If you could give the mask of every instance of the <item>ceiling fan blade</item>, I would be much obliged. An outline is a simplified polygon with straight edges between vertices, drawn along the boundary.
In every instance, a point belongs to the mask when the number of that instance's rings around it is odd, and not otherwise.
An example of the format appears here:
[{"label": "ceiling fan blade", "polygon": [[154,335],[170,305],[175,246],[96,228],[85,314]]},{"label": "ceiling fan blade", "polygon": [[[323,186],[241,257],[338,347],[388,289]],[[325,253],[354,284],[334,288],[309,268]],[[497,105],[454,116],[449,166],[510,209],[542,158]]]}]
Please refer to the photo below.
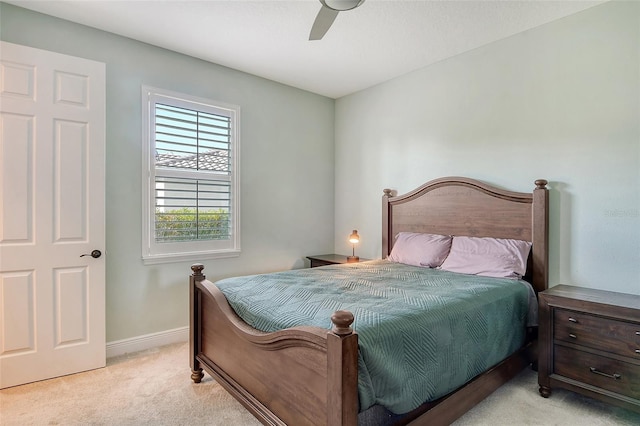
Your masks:
[{"label": "ceiling fan blade", "polygon": [[310,33],[309,40],[320,40],[326,33],[333,23],[337,16],[339,12],[324,6],[322,6],[315,20]]}]

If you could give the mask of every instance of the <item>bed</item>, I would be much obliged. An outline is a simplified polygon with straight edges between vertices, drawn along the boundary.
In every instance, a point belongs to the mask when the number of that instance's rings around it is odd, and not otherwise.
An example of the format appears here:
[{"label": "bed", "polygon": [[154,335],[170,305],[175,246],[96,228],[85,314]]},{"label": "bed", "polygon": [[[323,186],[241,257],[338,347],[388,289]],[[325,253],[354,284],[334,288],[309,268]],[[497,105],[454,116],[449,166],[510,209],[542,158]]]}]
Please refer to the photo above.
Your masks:
[{"label": "bed", "polygon": [[[354,316],[350,310],[337,310],[331,315],[330,328],[311,325],[302,325],[266,332],[252,327],[239,316],[218,286],[205,278],[202,264],[195,264],[190,277],[190,350],[191,378],[196,384],[202,380],[203,369],[213,377],[264,424],[284,425],[429,424],[449,424],[459,417],[536,359],[536,327],[527,327],[522,340],[514,351],[448,393],[423,403],[407,412],[397,416],[379,404],[360,411],[359,390],[359,363],[363,359],[359,345],[359,332],[354,332]],[[368,271],[386,262],[400,233],[416,233],[519,240],[532,243],[523,279],[537,292],[547,289],[548,263],[548,193],[545,180],[537,180],[531,193],[511,192],[470,178],[451,177],[433,180],[406,194],[395,197],[392,190],[385,190],[382,199],[382,258],[371,265],[345,265],[345,268]],[[323,275],[335,270],[323,266]]]}]

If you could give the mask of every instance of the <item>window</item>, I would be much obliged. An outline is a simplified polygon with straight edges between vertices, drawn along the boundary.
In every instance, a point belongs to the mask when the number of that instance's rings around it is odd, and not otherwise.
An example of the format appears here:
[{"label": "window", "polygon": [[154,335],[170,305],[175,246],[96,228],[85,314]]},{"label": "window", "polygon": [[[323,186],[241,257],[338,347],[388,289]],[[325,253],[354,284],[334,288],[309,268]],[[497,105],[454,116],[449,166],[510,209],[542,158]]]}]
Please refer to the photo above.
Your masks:
[{"label": "window", "polygon": [[143,187],[144,195],[142,256],[146,264],[175,261],[237,256],[240,252],[238,183],[239,145],[239,107],[226,105],[208,100],[143,86]]}]

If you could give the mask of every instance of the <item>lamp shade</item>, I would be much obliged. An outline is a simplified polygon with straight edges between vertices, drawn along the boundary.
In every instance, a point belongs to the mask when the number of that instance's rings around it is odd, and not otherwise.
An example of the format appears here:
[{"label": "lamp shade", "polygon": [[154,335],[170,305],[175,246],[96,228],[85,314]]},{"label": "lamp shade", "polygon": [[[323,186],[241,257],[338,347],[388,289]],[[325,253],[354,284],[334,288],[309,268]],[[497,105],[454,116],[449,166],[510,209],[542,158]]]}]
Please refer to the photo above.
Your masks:
[{"label": "lamp shade", "polygon": [[353,230],[349,237],[349,242],[353,244],[359,243],[360,238],[358,234],[357,230]]},{"label": "lamp shade", "polygon": [[357,7],[365,1],[363,0],[320,0],[321,3],[328,8],[337,11],[344,11],[353,9]]}]

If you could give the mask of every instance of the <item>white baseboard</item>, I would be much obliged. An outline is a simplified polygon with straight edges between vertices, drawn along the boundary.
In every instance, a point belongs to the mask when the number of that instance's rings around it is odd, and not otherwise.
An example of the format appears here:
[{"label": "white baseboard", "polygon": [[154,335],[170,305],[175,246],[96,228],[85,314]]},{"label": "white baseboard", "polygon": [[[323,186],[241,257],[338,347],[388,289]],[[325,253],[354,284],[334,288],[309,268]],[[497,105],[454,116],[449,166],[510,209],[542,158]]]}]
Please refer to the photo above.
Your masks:
[{"label": "white baseboard", "polygon": [[189,339],[189,326],[159,332],[111,342],[107,342],[106,349],[106,357],[109,358],[125,354],[158,347],[174,343],[185,342]]}]

